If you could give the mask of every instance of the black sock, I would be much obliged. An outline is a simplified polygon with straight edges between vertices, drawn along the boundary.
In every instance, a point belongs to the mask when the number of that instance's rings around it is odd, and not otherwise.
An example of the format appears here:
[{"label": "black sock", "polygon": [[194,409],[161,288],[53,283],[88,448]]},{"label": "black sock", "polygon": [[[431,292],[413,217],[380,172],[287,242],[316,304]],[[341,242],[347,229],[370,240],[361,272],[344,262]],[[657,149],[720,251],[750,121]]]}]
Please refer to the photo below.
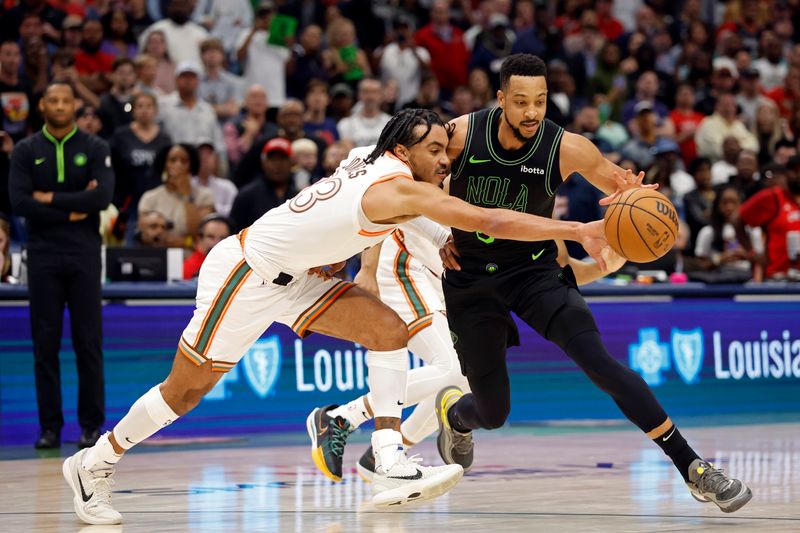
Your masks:
[{"label": "black sock", "polygon": [[671,428],[658,437],[653,440],[673,462],[687,483],[689,480],[689,470],[691,463],[695,460],[700,458],[696,453],[689,445],[676,426],[672,425]]},{"label": "black sock", "polygon": [[449,424],[451,428],[460,433],[469,433],[472,429],[468,429],[464,423],[458,415],[457,408],[458,402],[447,410],[446,417]]}]

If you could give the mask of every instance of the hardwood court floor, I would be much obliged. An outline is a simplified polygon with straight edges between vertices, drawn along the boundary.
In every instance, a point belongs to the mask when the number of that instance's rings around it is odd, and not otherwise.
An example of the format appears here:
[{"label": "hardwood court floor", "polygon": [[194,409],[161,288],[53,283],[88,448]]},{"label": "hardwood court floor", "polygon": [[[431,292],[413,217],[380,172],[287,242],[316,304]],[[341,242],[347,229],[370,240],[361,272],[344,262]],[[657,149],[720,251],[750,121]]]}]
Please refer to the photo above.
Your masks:
[{"label": "hardwood court floor", "polygon": [[[109,531],[141,532],[228,531],[357,533],[456,532],[464,531],[501,532],[615,532],[732,531],[745,532],[800,531],[800,424],[772,424],[683,429],[696,448],[748,481],[755,493],[752,502],[735,514],[723,514],[711,505],[694,502],[670,462],[637,431],[582,432],[541,436],[530,430],[503,430],[477,435],[476,468],[446,496],[423,506],[379,513],[369,505],[370,488],[352,471],[336,486],[314,470],[307,446],[232,447],[131,453],[117,469],[114,504],[124,517],[124,527],[83,526],[72,513],[71,493],[62,478],[60,458],[0,461],[0,485],[7,501],[0,510],[0,531],[71,532],[101,533]],[[345,454],[350,466],[364,450],[364,435],[350,443]],[[432,441],[416,450],[431,460],[438,459]]]}]

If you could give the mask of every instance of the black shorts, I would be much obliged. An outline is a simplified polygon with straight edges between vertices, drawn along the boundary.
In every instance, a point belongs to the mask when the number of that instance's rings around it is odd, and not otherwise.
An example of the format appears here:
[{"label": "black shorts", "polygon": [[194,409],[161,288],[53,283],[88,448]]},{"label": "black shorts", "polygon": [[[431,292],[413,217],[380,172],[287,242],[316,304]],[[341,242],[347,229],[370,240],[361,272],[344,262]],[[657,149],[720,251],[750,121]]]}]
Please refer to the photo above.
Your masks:
[{"label": "black shorts", "polygon": [[[568,266],[562,269],[555,263],[552,268],[524,266],[493,274],[448,270],[442,280],[449,325],[464,374],[482,375],[494,369],[500,360],[504,360],[507,346],[519,346],[519,332],[511,315],[512,311],[542,336],[560,345],[564,336],[597,328],[588,306],[579,291],[572,269]],[[554,316],[563,309],[570,311],[559,315],[569,319],[569,327],[559,318],[558,323],[551,323]]]}]

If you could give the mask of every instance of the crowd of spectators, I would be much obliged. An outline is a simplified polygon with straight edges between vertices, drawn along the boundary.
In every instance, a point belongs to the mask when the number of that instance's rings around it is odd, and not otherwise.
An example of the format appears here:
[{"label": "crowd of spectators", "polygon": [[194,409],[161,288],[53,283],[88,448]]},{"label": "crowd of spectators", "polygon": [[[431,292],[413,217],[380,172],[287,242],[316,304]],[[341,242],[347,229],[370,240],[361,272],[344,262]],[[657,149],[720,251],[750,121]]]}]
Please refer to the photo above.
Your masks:
[{"label": "crowd of spectators", "polygon": [[[237,231],[334,169],[352,147],[373,144],[392,114],[403,107],[429,107],[447,119],[495,104],[500,62],[509,54],[523,52],[539,55],[548,63],[548,118],[591,139],[610,160],[645,175],[676,203],[685,232],[677,249],[658,265],[669,271],[686,271],[708,281],[780,278],[795,275],[800,261],[800,158],[800,2],[796,0],[571,0],[548,2],[541,0],[272,0],[3,0],[0,12],[0,233],[0,276],[8,277],[7,242],[25,245],[25,222],[12,212],[7,192],[8,159],[15,143],[43,126],[37,103],[49,81],[67,81],[80,101],[77,126],[108,141],[117,185],[101,231],[106,245],[183,247],[187,257],[186,277],[194,276],[204,255],[221,236]],[[576,174],[561,187],[556,216],[583,222],[601,217],[598,192]]]}]

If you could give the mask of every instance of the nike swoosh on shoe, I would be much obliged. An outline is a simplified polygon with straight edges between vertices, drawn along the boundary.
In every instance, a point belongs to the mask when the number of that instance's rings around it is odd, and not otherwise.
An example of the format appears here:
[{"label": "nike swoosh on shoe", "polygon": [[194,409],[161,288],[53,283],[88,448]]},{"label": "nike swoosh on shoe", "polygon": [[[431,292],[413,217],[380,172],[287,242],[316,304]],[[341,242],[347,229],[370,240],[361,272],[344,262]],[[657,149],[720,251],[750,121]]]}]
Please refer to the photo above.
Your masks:
[{"label": "nike swoosh on shoe", "polygon": [[82,496],[84,502],[87,502],[92,498],[93,494],[87,495],[84,489],[80,475],[80,474],[77,475]]},{"label": "nike swoosh on shoe", "polygon": [[387,476],[389,475],[385,476],[390,479],[407,480],[417,480],[422,478],[422,472],[419,470],[417,470],[415,475],[411,476]]}]

